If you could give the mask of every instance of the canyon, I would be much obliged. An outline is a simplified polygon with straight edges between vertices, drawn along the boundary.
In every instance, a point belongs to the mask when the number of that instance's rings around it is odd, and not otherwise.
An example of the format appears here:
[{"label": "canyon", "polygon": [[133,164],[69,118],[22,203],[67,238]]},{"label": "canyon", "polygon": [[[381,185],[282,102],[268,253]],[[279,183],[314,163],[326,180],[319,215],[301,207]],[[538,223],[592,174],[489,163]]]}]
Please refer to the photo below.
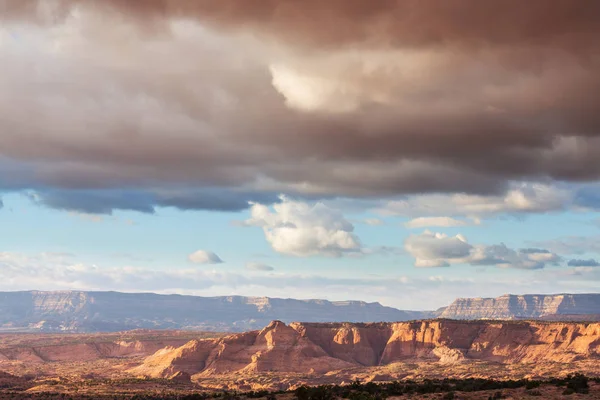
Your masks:
[{"label": "canyon", "polygon": [[[457,321],[453,320],[426,320],[413,322],[353,324],[351,323],[292,323],[288,325],[280,321],[274,321],[262,330],[236,334],[214,339],[193,340],[182,346],[162,349],[146,359],[141,365],[130,370],[134,374],[157,378],[167,378],[183,373],[199,380],[221,374],[252,375],[263,373],[325,374],[337,371],[389,366],[396,363],[421,362],[447,365],[466,364],[472,361],[499,364],[535,364],[554,363],[572,365],[578,361],[600,362],[600,323],[524,322]],[[589,373],[600,373],[600,366]]]},{"label": "canyon", "polygon": [[182,393],[198,390],[274,391],[295,389],[302,385],[343,385],[356,381],[377,383],[395,381],[454,378],[517,379],[548,379],[581,372],[591,377],[600,377],[600,323],[549,321],[507,321],[430,319],[417,321],[385,323],[317,323],[273,321],[261,329],[238,333],[140,330],[116,333],[74,334],[0,334],[0,370],[8,381],[4,388],[21,388],[29,393],[113,393],[116,387],[121,395],[169,390]]},{"label": "canyon", "polygon": [[230,332],[239,332],[260,329],[273,320],[280,320],[286,323],[295,321],[316,322],[398,322],[431,318],[462,319],[466,320],[481,319],[504,320],[533,319],[559,321],[600,321],[600,294],[512,295],[506,295],[495,298],[461,298],[435,311],[408,311],[362,301],[348,301],[306,300],[235,296],[209,297],[135,293],[70,291],[28,291],[24,292],[0,292],[0,332],[67,332],[76,333],[115,332],[136,329],[161,329]]}]

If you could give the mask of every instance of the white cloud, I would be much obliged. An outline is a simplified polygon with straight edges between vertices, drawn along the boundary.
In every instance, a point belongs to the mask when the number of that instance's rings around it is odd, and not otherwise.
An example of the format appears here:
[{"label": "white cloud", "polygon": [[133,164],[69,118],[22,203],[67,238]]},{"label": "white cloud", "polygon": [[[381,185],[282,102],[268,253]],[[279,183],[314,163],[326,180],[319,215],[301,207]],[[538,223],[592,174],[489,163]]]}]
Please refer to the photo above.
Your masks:
[{"label": "white cloud", "polygon": [[496,266],[502,268],[531,269],[542,269],[548,264],[557,264],[561,259],[558,255],[544,249],[523,249],[515,250],[508,248],[505,244],[493,245],[470,245],[465,237],[461,235],[450,237],[444,234],[426,231],[419,235],[410,235],[405,242],[405,248],[415,259],[415,266],[423,268],[430,267],[446,267],[452,264],[468,264],[476,266]]},{"label": "white cloud", "polygon": [[467,258],[470,254],[472,247],[463,236],[459,235],[453,237],[449,237],[444,234],[426,231],[420,235],[412,235],[407,238],[405,242],[405,248],[411,255],[415,257],[415,266],[420,267],[445,267],[450,265],[450,261],[454,260]]},{"label": "white cloud", "polygon": [[342,82],[337,81],[318,76],[304,74],[286,66],[282,65],[272,65],[269,67],[272,77],[272,83],[275,89],[285,97],[287,106],[291,108],[307,112],[324,111],[338,113],[354,111],[359,105],[358,93],[353,88]]},{"label": "white cloud", "polygon": [[473,251],[469,258],[465,261],[472,265],[492,265],[504,268],[530,269],[542,269],[548,264],[557,264],[561,259],[558,255],[547,250],[543,249],[524,249],[514,250],[509,248],[504,244],[487,246],[483,245],[475,246]]},{"label": "white cloud", "polygon": [[476,224],[478,217],[498,215],[505,213],[515,213],[548,212],[565,210],[573,205],[572,192],[554,186],[537,183],[520,183],[516,184],[502,196],[487,196],[463,194],[439,194],[412,196],[403,200],[388,201],[383,207],[376,208],[378,212],[385,215],[416,217],[435,217],[439,215],[460,216],[472,217]]},{"label": "white cloud", "polygon": [[89,222],[98,223],[103,222],[105,218],[101,215],[78,212],[76,212],[72,211],[68,213],[73,216]]},{"label": "white cloud", "polygon": [[271,266],[263,263],[252,262],[250,262],[246,264],[246,269],[250,270],[259,271],[272,271],[275,269]]},{"label": "white cloud", "polygon": [[304,257],[317,255],[334,256],[338,257],[347,254],[355,254],[360,253],[362,248],[359,238],[353,233],[354,227],[343,215],[340,211],[328,207],[320,202],[312,205],[302,202],[294,201],[282,196],[281,203],[274,204],[271,210],[268,206],[254,203],[251,208],[251,218],[244,223],[248,226],[257,226],[263,229],[265,237],[275,251],[282,254]]},{"label": "white cloud", "polygon": [[459,220],[454,218],[448,217],[420,217],[411,220],[404,224],[406,228],[412,229],[416,228],[439,227],[459,227],[466,226],[471,224],[475,224],[479,221],[475,221]]},{"label": "white cloud", "polygon": [[217,255],[213,252],[203,250],[199,250],[187,256],[189,261],[198,264],[218,264],[223,263],[223,260]]},{"label": "white cloud", "polygon": [[383,304],[406,309],[433,309],[448,304],[457,297],[494,297],[508,292],[517,293],[558,293],[565,292],[584,293],[596,290],[600,279],[600,268],[580,268],[536,271],[523,277],[486,278],[485,274],[478,274],[466,279],[454,277],[452,271],[444,269],[437,270],[436,276],[422,278],[393,275],[369,276],[363,275],[341,276],[312,275],[299,273],[242,274],[196,268],[174,269],[156,269],[121,266],[106,267],[82,263],[73,258],[51,253],[32,255],[0,252],[0,290],[115,290],[125,292],[148,292],[189,294],[204,296],[236,295],[293,298],[323,298],[331,300],[350,300],[379,301]]}]

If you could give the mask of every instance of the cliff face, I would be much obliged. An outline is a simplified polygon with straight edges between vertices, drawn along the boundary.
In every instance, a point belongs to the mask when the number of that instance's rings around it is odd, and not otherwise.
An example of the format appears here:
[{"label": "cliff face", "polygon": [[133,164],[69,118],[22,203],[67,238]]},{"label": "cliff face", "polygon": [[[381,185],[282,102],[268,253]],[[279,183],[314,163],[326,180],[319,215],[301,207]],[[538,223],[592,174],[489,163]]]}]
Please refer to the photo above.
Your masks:
[{"label": "cliff face", "polygon": [[217,374],[256,372],[276,372],[323,373],[350,368],[386,365],[405,360],[451,363],[473,360],[507,363],[530,363],[551,362],[568,363],[582,359],[600,359],[600,323],[520,322],[463,321],[434,320],[417,322],[355,324],[339,324],[293,323],[288,326],[277,320],[262,330],[239,334],[217,339],[193,341],[179,348],[166,348],[147,358],[144,363],[130,371],[135,374],[156,377],[169,377],[178,372],[205,377]]},{"label": "cliff face", "polygon": [[[0,331],[83,332],[112,332],[136,329],[177,329],[238,332],[257,329],[266,325],[273,320],[280,320],[287,323],[294,321],[327,322],[388,322],[407,321],[435,317],[451,319],[496,319],[599,320],[600,313],[600,294],[527,295],[519,296],[508,295],[497,298],[458,299],[449,306],[434,312],[403,311],[376,303],[367,303],[359,301],[331,302],[323,300],[297,300],[234,296],[220,297],[206,297],[137,293],[60,291],[52,292],[0,292]],[[360,350],[365,363],[376,356],[368,350]],[[349,332],[352,341],[366,334],[359,329]],[[343,348],[347,344],[339,343],[338,347]]]},{"label": "cliff face", "polygon": [[535,319],[553,316],[553,319],[561,319],[559,315],[565,315],[565,319],[570,315],[589,315],[598,314],[600,310],[600,294],[563,294],[559,295],[506,295],[496,298],[464,298],[458,299],[440,312],[439,317],[454,319]]},{"label": "cliff face", "polygon": [[367,303],[358,301],[332,302],[321,300],[306,300],[259,298],[235,296],[221,297],[207,297],[147,294],[132,294],[112,292],[89,292],[67,291],[45,292],[0,292],[0,330],[22,330],[84,332],[105,332],[138,329],[189,329],[223,331],[241,331],[260,328],[275,319],[286,321],[301,320],[318,322],[331,321],[399,321],[423,318],[424,313],[397,310],[377,303]]}]

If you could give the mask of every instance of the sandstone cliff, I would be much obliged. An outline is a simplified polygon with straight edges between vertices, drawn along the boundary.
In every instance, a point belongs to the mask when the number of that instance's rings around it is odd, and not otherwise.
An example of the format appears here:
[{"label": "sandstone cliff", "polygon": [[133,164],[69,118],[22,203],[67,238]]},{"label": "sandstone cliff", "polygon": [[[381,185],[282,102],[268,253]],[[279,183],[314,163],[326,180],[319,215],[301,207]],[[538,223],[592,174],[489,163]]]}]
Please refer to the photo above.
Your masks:
[{"label": "sandstone cliff", "polygon": [[183,346],[163,349],[146,359],[143,364],[131,370],[132,374],[155,377],[169,377],[180,372],[201,378],[221,374],[235,373],[239,374],[263,372],[320,373],[355,368],[387,365],[407,360],[446,363],[454,363],[472,360],[511,364],[551,362],[556,363],[569,363],[583,359],[600,361],[600,323],[520,322],[428,320],[413,322],[355,324],[345,323],[293,323],[288,326],[276,320],[262,330],[233,335],[217,339],[191,341]]},{"label": "sandstone cliff", "polygon": [[219,297],[208,297],[169,295],[160,295],[149,293],[132,294],[113,292],[93,292],[65,291],[47,292],[32,291],[28,292],[0,292],[0,330],[22,330],[49,332],[111,332],[135,329],[183,329],[225,331],[241,331],[260,328],[275,319],[286,321],[301,320],[318,322],[333,321],[367,322],[372,321],[401,321],[427,317],[424,313],[399,310],[376,303],[367,303],[359,301],[331,302],[323,300],[305,300],[262,298],[237,296]]},{"label": "sandstone cliff", "polygon": [[[595,318],[594,314],[600,313],[600,294],[560,294],[558,295],[506,295],[496,298],[459,298],[439,313],[439,318],[462,319],[537,319],[552,316],[553,320],[574,318],[579,319],[575,315],[587,315],[591,318]],[[561,314],[566,316],[561,318]]]}]

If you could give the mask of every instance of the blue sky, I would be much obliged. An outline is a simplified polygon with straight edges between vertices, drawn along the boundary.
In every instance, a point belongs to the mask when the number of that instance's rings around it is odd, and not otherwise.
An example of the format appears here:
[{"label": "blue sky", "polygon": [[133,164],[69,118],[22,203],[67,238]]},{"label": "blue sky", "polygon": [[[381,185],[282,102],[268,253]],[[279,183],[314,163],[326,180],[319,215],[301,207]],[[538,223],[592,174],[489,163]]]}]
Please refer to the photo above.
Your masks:
[{"label": "blue sky", "polygon": [[[5,5],[0,20],[0,290],[75,289],[366,300],[407,309],[433,309],[462,296],[495,296],[507,293],[596,292],[600,281],[600,69],[598,25],[589,21],[595,10],[571,2],[528,3],[517,9],[508,1],[491,8],[485,1],[472,8],[459,0],[449,14],[427,2],[384,2],[352,7],[341,1],[272,2],[255,9],[250,2],[155,1],[128,7],[124,2],[103,2],[22,0]],[[461,15],[472,15],[491,24],[465,24]]]},{"label": "blue sky", "polygon": [[[456,296],[494,296],[509,292],[594,292],[598,276],[593,268],[567,267],[569,259],[595,259],[597,252],[573,250],[573,254],[561,254],[559,261],[532,270],[493,265],[479,266],[460,260],[448,267],[432,268],[415,268],[415,256],[405,249],[409,235],[420,235],[427,229],[453,237],[462,234],[472,243],[487,245],[503,243],[514,249],[546,246],[552,252],[552,241],[570,237],[600,238],[596,212],[545,213],[522,216],[506,215],[485,219],[472,226],[450,227],[407,228],[410,218],[386,215],[380,211],[348,209],[342,216],[353,226],[353,235],[360,239],[364,254],[353,253],[298,255],[287,254],[285,249],[274,250],[260,227],[242,225],[252,218],[251,211],[233,212],[183,211],[171,208],[158,208],[154,214],[116,211],[111,215],[85,214],[51,208],[34,203],[27,195],[12,193],[4,196],[0,230],[3,238],[3,266],[12,268],[10,281],[1,283],[3,290],[48,289],[76,289],[146,291],[208,295],[243,295],[339,299],[364,299],[408,309],[426,309],[441,306]],[[41,262],[47,268],[81,268],[81,274],[59,272],[58,278],[47,272],[41,273],[41,283],[26,276]],[[222,263],[193,263],[187,257],[198,250],[214,252],[222,259]],[[178,276],[169,278],[169,273],[189,274],[201,283],[181,286]],[[148,283],[137,277],[159,272],[168,274]],[[272,270],[249,270],[249,263],[271,267]],[[296,287],[296,280],[301,278],[308,282]],[[336,202],[326,206],[333,210]],[[309,208],[317,202],[306,202]],[[95,273],[86,276],[91,267]],[[127,269],[136,269],[129,276]],[[574,274],[577,269],[582,275]]]}]

